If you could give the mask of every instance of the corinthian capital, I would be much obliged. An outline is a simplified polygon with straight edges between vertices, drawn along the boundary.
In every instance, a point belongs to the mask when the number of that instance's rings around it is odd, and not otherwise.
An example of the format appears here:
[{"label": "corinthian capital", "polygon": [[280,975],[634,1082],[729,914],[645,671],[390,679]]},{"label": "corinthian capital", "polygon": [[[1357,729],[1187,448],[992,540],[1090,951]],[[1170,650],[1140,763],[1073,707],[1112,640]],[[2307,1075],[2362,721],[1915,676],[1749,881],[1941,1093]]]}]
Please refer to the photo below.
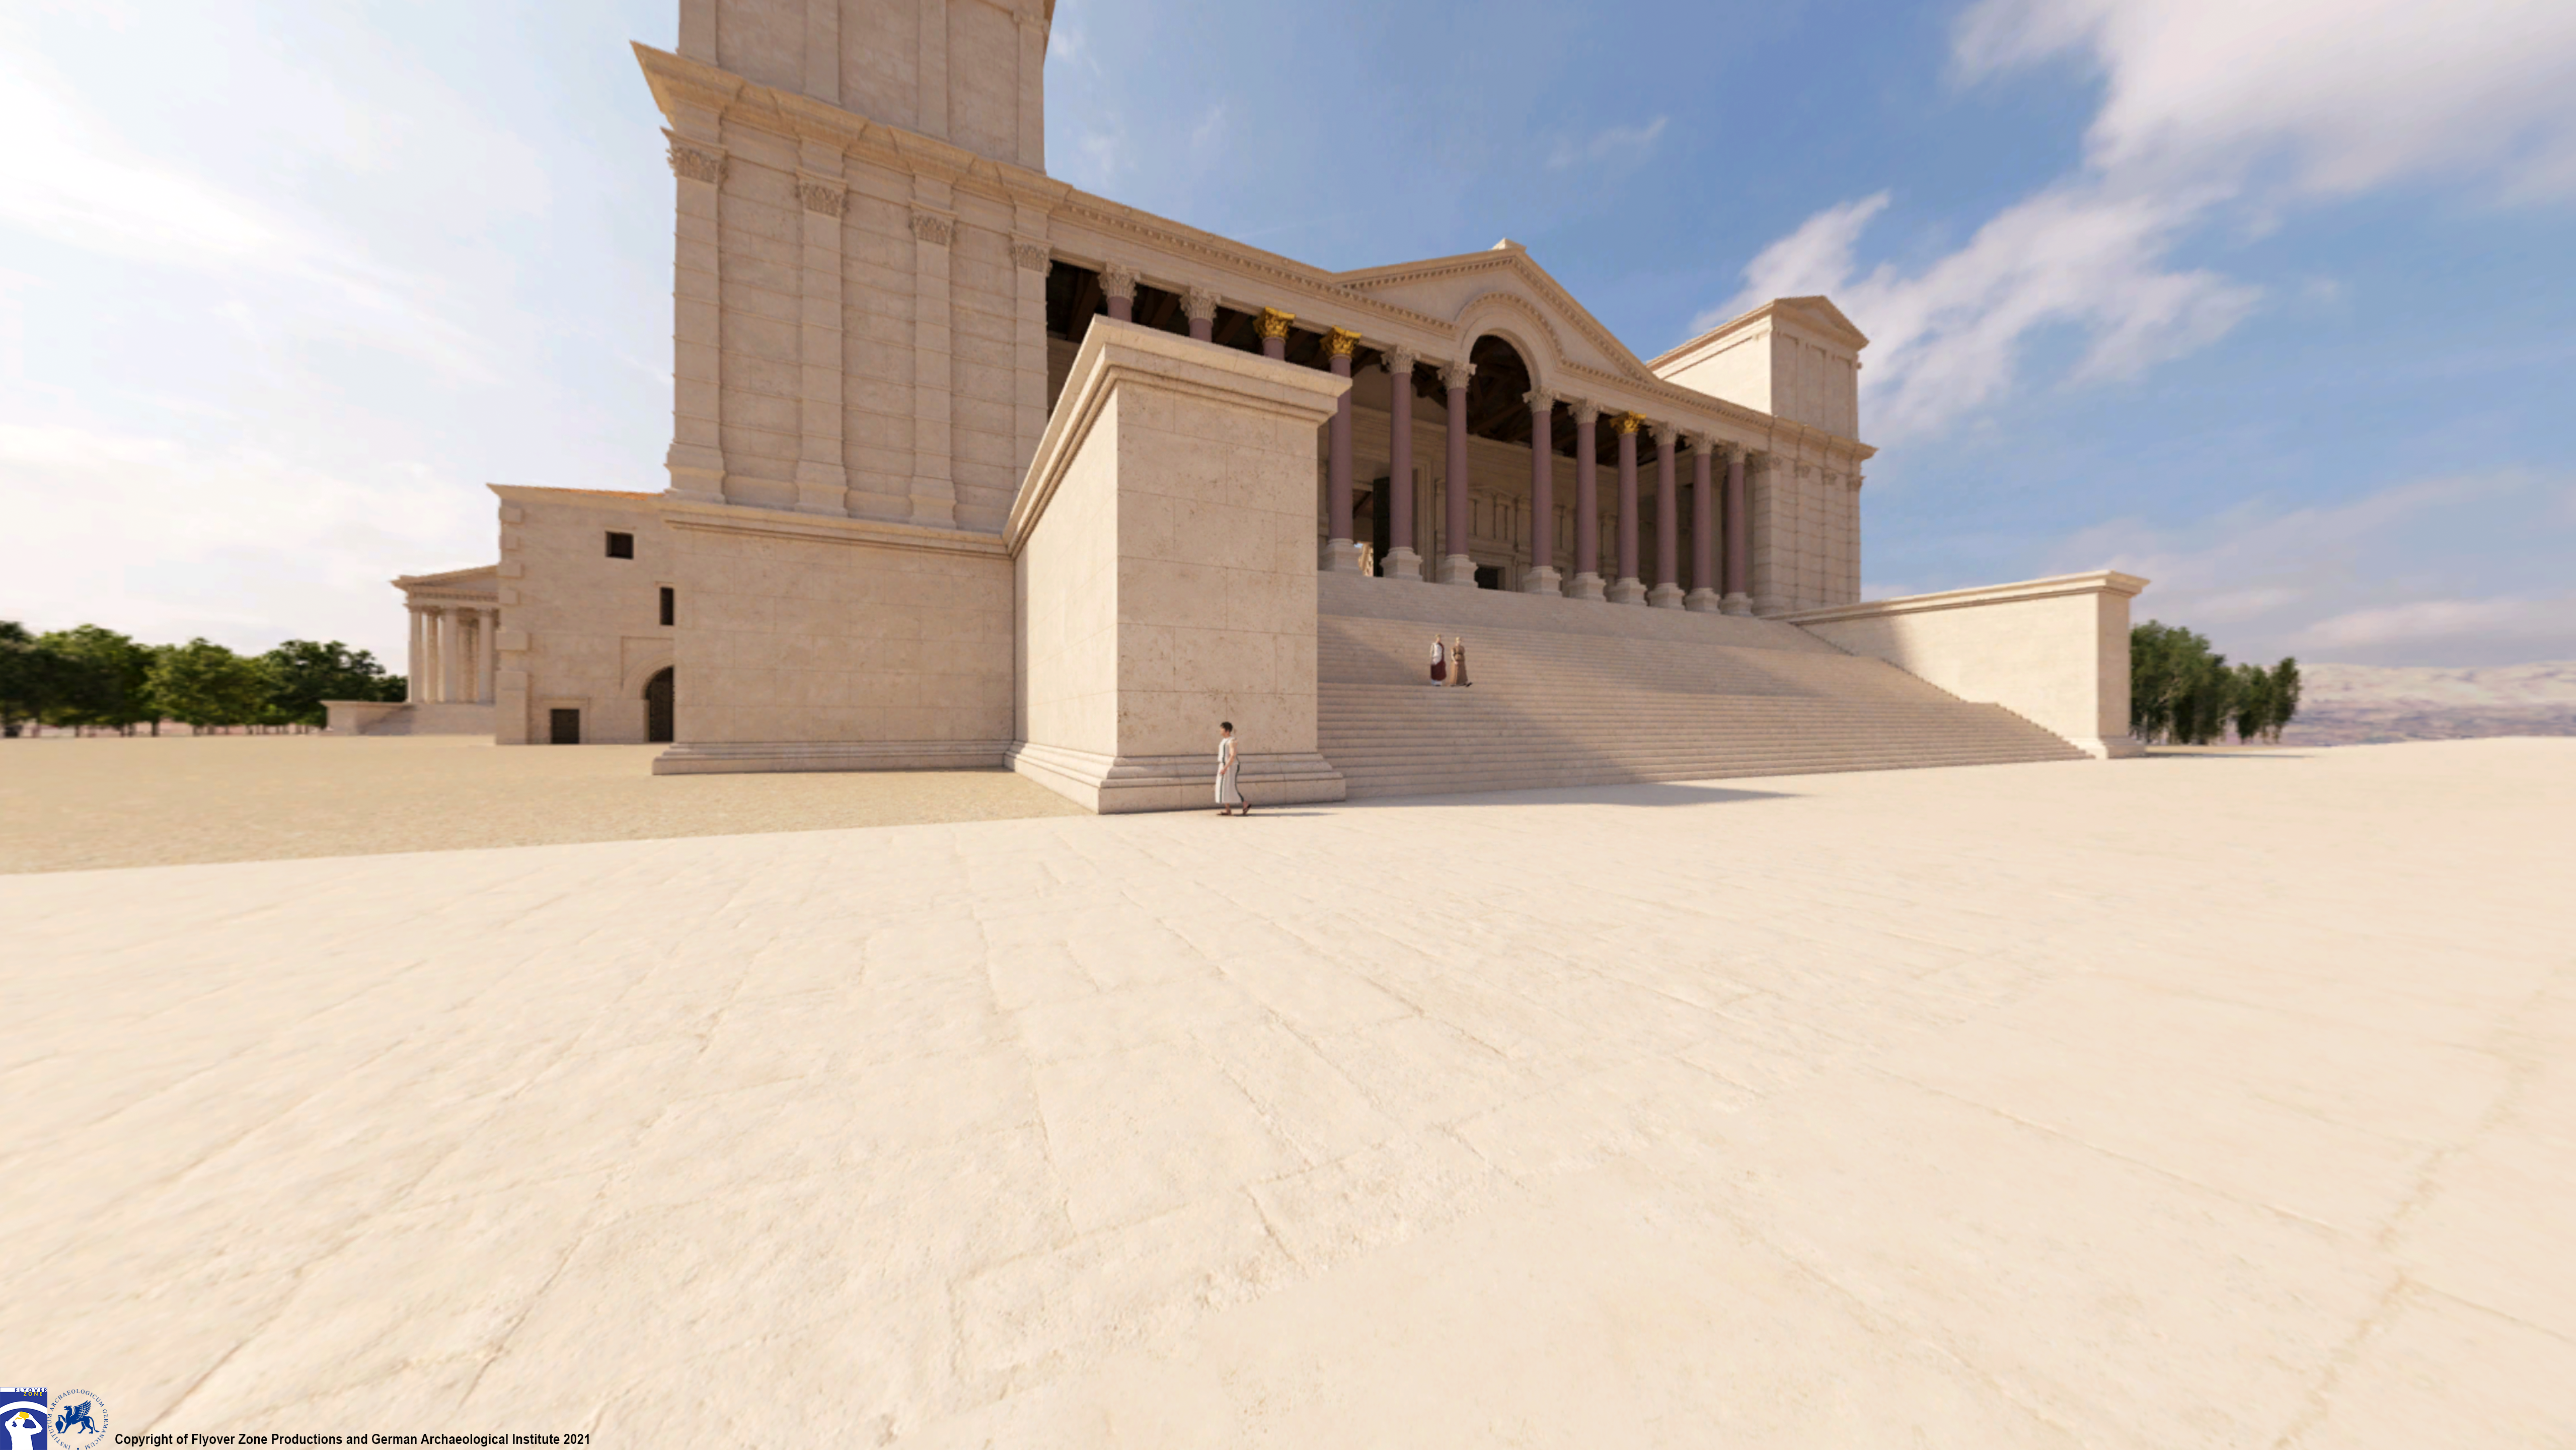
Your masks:
[{"label": "corinthian capital", "polygon": [[844,216],[847,200],[846,188],[841,184],[818,178],[800,177],[795,184],[796,193],[805,210],[837,218]]},{"label": "corinthian capital", "polygon": [[1447,390],[1455,392],[1465,390],[1476,370],[1475,365],[1463,359],[1458,359],[1442,365],[1441,376]]},{"label": "corinthian capital", "polygon": [[1523,395],[1524,401],[1530,408],[1534,414],[1552,411],[1554,404],[1558,401],[1554,394],[1544,389],[1534,388]]},{"label": "corinthian capital", "polygon": [[1191,322],[1212,323],[1219,306],[1219,297],[1212,289],[1196,286],[1188,288],[1185,297],[1185,315]]},{"label": "corinthian capital", "polygon": [[910,218],[911,230],[918,241],[944,247],[950,245],[953,238],[955,223],[954,218],[930,211],[914,211]]},{"label": "corinthian capital", "polygon": [[1294,314],[1279,309],[1266,307],[1260,310],[1256,320],[1256,330],[1263,339],[1286,338],[1294,321]]},{"label": "corinthian capital", "polygon": [[1136,269],[1119,263],[1104,263],[1098,274],[1103,295],[1111,299],[1133,301],[1140,274]]},{"label": "corinthian capital", "polygon": [[675,176],[683,179],[720,185],[727,171],[728,157],[721,147],[689,141],[666,129],[664,133],[668,142],[667,160]]}]

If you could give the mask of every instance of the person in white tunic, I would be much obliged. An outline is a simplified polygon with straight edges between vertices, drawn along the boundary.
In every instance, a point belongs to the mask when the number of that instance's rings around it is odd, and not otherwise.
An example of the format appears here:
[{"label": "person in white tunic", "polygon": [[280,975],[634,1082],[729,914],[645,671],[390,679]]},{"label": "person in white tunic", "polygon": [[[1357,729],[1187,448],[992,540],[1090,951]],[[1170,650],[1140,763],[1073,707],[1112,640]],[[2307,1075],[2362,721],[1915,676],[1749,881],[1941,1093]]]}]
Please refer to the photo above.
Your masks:
[{"label": "person in white tunic", "polygon": [[1221,734],[1218,750],[1218,768],[1215,783],[1215,798],[1220,814],[1248,814],[1248,803],[1239,791],[1237,747],[1231,722],[1221,722]]},{"label": "person in white tunic", "polygon": [[1447,670],[1447,650],[1443,639],[1435,634],[1431,644],[1429,675],[1429,683],[1434,686],[1444,685]]}]

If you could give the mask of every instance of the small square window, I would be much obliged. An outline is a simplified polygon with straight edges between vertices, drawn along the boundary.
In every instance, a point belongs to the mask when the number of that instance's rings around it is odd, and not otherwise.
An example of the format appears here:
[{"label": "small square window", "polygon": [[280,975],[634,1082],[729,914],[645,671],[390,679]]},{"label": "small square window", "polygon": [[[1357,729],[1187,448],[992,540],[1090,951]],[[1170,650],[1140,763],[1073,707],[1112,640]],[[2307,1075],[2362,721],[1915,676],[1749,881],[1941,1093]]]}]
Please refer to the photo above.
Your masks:
[{"label": "small square window", "polygon": [[632,559],[634,555],[634,537],[632,533],[611,531],[606,534],[606,556],[610,558],[623,559]]},{"label": "small square window", "polygon": [[659,591],[659,606],[660,624],[664,626],[675,626],[675,589],[670,586],[662,586]]}]

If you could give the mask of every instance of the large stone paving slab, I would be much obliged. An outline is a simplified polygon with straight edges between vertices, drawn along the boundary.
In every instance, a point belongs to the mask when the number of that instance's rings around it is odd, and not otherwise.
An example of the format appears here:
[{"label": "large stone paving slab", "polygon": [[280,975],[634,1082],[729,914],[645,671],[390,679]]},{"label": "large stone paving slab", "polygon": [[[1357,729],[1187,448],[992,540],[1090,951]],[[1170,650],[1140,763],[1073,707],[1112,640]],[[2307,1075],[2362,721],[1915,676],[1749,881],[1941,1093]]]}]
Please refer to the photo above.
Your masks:
[{"label": "large stone paving slab", "polygon": [[6,985],[0,1367],[104,1395],[120,1432],[594,1431],[602,1444],[2398,1446],[2576,1444],[2576,931],[2576,742],[2501,741],[1457,797],[1260,815],[1056,819],[0,877]]}]

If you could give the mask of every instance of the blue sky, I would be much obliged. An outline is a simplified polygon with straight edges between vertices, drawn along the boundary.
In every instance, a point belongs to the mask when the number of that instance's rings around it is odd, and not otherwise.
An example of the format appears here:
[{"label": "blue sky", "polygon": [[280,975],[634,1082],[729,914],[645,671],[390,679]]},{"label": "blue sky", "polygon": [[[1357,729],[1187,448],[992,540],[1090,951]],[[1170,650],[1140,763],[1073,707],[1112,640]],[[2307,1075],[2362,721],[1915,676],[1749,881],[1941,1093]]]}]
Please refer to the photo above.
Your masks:
[{"label": "blue sky", "polygon": [[[2154,578],[2140,612],[2202,628],[2233,655],[2433,665],[2576,657],[2576,121],[2576,5],[2328,0],[1975,0],[1969,4],[1227,5],[1061,0],[1049,68],[1049,169],[1080,186],[1332,268],[1523,242],[1639,354],[1650,356],[1756,297],[1825,290],[1869,333],[1862,432],[1881,449],[1864,496],[1870,592],[1913,592],[2112,565]],[[262,647],[293,635],[345,638],[394,656],[402,623],[387,577],[492,558],[490,481],[657,490],[668,424],[670,189],[654,112],[625,42],[672,43],[675,4],[18,3],[0,21],[0,616]]]}]

